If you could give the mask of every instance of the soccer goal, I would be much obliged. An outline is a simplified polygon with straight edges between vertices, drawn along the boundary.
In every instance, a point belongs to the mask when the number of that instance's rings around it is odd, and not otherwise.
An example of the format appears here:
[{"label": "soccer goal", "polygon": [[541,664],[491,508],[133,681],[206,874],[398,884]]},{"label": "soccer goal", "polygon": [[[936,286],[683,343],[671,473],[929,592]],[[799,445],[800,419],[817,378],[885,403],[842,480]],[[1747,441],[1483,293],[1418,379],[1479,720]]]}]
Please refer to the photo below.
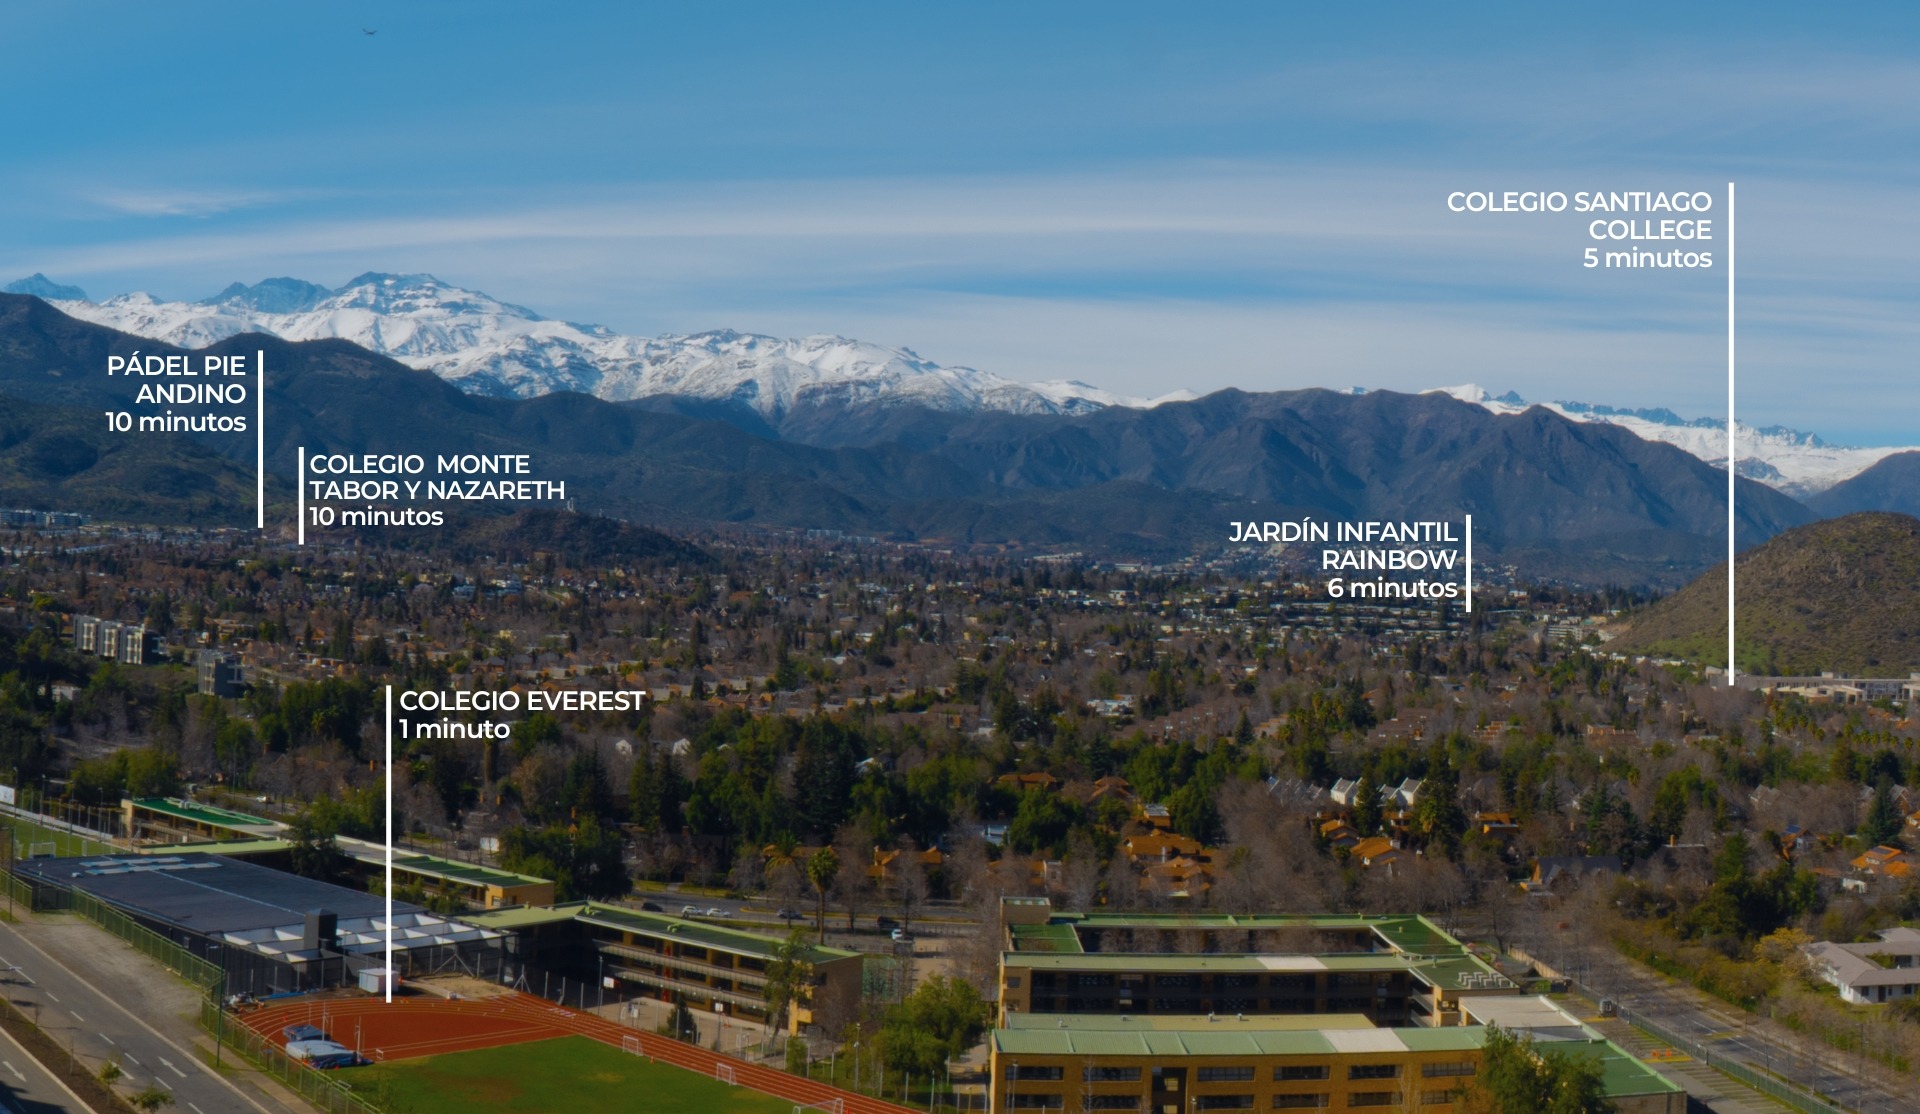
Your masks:
[{"label": "soccer goal", "polygon": [[648,1059],[644,1051],[641,1037],[634,1035],[627,1035],[622,1037],[622,1050],[627,1053],[638,1056],[644,1059]]},{"label": "soccer goal", "polygon": [[792,1114],[804,1114],[809,1111],[817,1111],[823,1114],[844,1114],[844,1098],[833,1098],[822,1102],[801,1105],[797,1103],[793,1108]]},{"label": "soccer goal", "polygon": [[717,1063],[715,1069],[715,1079],[729,1085],[738,1085],[734,1066],[726,1063]]}]

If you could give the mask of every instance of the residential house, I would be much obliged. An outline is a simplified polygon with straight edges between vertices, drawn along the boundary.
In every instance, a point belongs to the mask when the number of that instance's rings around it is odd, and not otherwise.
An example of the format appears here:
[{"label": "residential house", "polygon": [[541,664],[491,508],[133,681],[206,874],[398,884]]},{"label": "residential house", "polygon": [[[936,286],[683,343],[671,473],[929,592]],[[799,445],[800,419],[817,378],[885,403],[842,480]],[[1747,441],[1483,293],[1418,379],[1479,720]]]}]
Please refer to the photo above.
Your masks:
[{"label": "residential house", "polygon": [[1596,874],[1619,874],[1623,868],[1618,855],[1600,855],[1596,856],[1545,856],[1535,860],[1531,877],[1524,887],[1529,894],[1550,895],[1554,885],[1561,881],[1576,882]]},{"label": "residential house", "polygon": [[1384,836],[1372,836],[1360,840],[1351,847],[1350,852],[1352,858],[1360,862],[1364,867],[1389,866],[1400,859],[1403,853],[1392,840]]},{"label": "residential house", "polygon": [[1905,878],[1913,871],[1914,859],[1904,849],[1880,845],[1851,860],[1851,865],[1857,873],[1874,877]]},{"label": "residential house", "polygon": [[1876,1004],[1914,996],[1920,985],[1920,931],[1905,926],[1881,930],[1879,940],[1865,943],[1819,942],[1805,946],[1803,950],[1816,974],[1839,990],[1843,1000],[1856,1004]]}]

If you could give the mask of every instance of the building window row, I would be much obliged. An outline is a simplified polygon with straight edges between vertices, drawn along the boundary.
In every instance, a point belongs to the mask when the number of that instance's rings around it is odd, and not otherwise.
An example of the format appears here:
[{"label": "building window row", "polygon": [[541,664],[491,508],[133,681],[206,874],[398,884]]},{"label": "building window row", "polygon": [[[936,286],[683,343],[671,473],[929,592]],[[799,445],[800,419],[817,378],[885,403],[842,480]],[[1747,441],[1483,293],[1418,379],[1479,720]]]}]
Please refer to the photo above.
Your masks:
[{"label": "building window row", "polygon": [[1422,1065],[1422,1075],[1427,1078],[1465,1077],[1476,1075],[1477,1065],[1472,1061],[1455,1061],[1453,1062],[1430,1062]]},{"label": "building window row", "polygon": [[1251,1082],[1254,1077],[1254,1069],[1250,1066],[1233,1066],[1225,1067],[1216,1066],[1212,1067],[1202,1067],[1197,1070],[1197,1081],[1203,1083],[1238,1082]]}]

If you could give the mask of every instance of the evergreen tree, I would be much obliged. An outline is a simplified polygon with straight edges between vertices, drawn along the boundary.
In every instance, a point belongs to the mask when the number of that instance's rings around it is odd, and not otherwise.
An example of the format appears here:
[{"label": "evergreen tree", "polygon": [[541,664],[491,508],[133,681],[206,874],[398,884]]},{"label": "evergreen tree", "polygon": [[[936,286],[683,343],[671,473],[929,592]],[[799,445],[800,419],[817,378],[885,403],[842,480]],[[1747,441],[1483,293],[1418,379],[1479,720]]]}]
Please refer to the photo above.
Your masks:
[{"label": "evergreen tree", "polygon": [[1873,799],[1866,816],[1859,829],[1860,838],[1870,847],[1883,845],[1898,846],[1903,826],[1903,818],[1893,796],[1890,781],[1882,780],[1876,788]]},{"label": "evergreen tree", "polygon": [[1543,1050],[1529,1038],[1491,1025],[1486,1033],[1479,1073],[1465,1087],[1458,1108],[1467,1114],[1611,1114],[1617,1108],[1606,1098],[1602,1068],[1598,1058],[1587,1054]]}]

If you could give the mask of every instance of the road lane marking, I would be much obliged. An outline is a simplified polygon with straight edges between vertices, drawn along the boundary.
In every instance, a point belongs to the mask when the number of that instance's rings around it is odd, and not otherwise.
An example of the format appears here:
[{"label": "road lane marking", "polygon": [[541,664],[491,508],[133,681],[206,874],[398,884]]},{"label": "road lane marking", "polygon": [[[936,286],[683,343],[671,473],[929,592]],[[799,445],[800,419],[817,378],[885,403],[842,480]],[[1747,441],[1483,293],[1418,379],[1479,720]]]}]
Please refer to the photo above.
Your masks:
[{"label": "road lane marking", "polygon": [[107,1036],[104,1032],[100,1032],[98,1035],[109,1044],[117,1046],[116,1042],[113,1041],[111,1037]]},{"label": "road lane marking", "polygon": [[57,1003],[60,1001],[55,994],[49,990],[46,992],[48,997],[53,1001]]},{"label": "road lane marking", "polygon": [[177,1067],[171,1062],[163,1057],[159,1057],[159,1062],[177,1075],[183,1078],[187,1078],[186,1073]]},{"label": "road lane marking", "polygon": [[[179,1045],[151,1023],[124,1005],[117,1003],[75,969],[62,962],[12,926],[0,924],[0,936],[20,943],[37,953],[73,978],[80,986],[93,993],[111,1008],[119,1009],[128,1019],[148,1032],[163,1044]],[[280,1114],[243,1090],[234,1082],[216,1073],[211,1073],[216,1085],[225,1087],[232,1096],[260,1114]],[[196,1108],[197,1114],[205,1113]]]},{"label": "road lane marking", "polygon": [[4,1064],[7,1070],[24,1083],[27,1078],[13,1065],[7,1061],[0,1061],[0,1064]]},{"label": "road lane marking", "polygon": [[88,1024],[76,1011],[69,1009],[69,1013],[82,1025]]}]

